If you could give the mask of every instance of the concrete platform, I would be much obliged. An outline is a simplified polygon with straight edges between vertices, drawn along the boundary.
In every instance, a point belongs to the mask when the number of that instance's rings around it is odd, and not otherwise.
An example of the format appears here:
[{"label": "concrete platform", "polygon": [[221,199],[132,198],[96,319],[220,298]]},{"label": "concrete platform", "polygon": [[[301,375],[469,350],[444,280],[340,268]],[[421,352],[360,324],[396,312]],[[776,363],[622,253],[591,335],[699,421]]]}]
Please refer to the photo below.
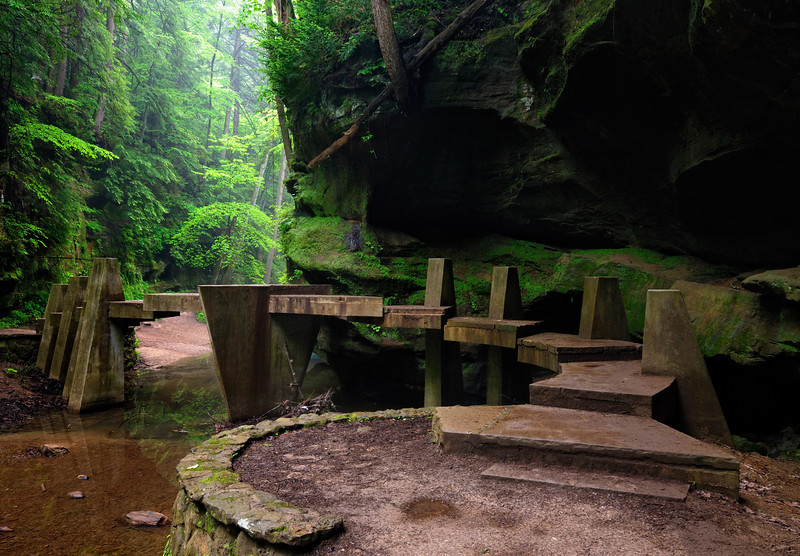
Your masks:
[{"label": "concrete platform", "polygon": [[554,372],[560,372],[559,364],[567,362],[614,360],[630,360],[641,359],[642,353],[642,344],[620,340],[594,339],[585,339],[575,335],[556,333],[542,333],[519,339],[518,347],[518,357],[519,361],[550,369]]},{"label": "concrete platform", "polygon": [[542,325],[541,321],[533,321],[509,319],[503,319],[476,317],[458,317],[449,319],[444,329],[444,340],[511,348],[515,348],[520,337],[534,332]]},{"label": "concrete platform", "polygon": [[665,423],[671,423],[674,416],[677,398],[675,379],[671,377],[642,375],[640,360],[632,361],[612,361],[565,363],[560,364],[561,373],[551,378],[536,382],[530,385],[530,402],[535,405],[539,405],[613,413],[636,415],[655,419]]},{"label": "concrete platform", "polygon": [[681,501],[685,500],[690,487],[688,482],[664,481],[642,477],[635,477],[585,471],[577,471],[556,467],[533,467],[529,465],[509,463],[496,463],[480,474],[482,477],[491,479],[512,480],[585,489],[631,494]]},{"label": "concrete platform", "polygon": [[729,451],[693,438],[654,420],[642,417],[543,406],[522,405],[518,406],[458,406],[437,408],[432,429],[445,452],[477,452],[493,454],[498,457],[498,462],[511,460],[521,463],[557,465],[571,469],[689,483],[700,489],[713,490],[734,498],[738,498],[739,478],[739,462]]},{"label": "concrete platform", "polygon": [[142,311],[148,311],[187,312],[193,312],[195,313],[204,311],[199,293],[162,293],[160,294],[145,294],[143,297],[143,302]]},{"label": "concrete platform", "polygon": [[269,313],[331,316],[343,318],[354,317],[383,317],[383,298],[372,296],[355,296],[322,294],[318,295],[308,294],[288,294],[284,295],[271,295],[269,299]]},{"label": "concrete platform", "polygon": [[455,317],[456,311],[455,307],[451,306],[392,305],[385,305],[383,309],[383,317],[352,317],[347,320],[367,323],[389,328],[418,328],[436,330],[441,330],[449,318]]},{"label": "concrete platform", "polygon": [[109,302],[108,307],[109,318],[130,321],[129,325],[136,325],[142,321],[151,321],[160,318],[165,318],[179,316],[181,312],[175,311],[147,311],[143,310],[144,300],[128,300],[124,301],[119,301]]}]

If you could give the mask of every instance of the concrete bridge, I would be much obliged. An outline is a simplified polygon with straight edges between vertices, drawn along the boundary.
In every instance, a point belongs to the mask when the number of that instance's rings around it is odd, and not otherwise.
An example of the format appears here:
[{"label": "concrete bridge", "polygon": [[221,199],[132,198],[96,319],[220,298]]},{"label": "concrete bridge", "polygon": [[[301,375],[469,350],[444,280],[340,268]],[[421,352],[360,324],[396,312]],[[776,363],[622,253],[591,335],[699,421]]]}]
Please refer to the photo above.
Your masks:
[{"label": "concrete bridge", "polygon": [[[382,297],[333,295],[327,285],[237,285],[199,286],[198,293],[145,295],[143,300],[125,301],[116,259],[95,259],[90,275],[53,286],[45,315],[37,365],[52,377],[61,380],[70,411],[81,412],[124,402],[123,354],[121,341],[126,329],[143,321],[190,312],[205,312],[220,380],[231,420],[241,420],[264,414],[284,400],[297,398],[323,317],[338,318],[383,326],[425,329],[426,341],[425,407],[439,407],[437,428],[444,450],[510,448],[516,453],[534,452],[573,462],[576,449],[591,468],[611,467],[695,483],[732,495],[738,491],[738,461],[671,428],[676,427],[693,436],[732,446],[732,440],[702,357],[680,290],[649,290],[643,344],[631,343],[617,278],[586,277],[578,335],[547,332],[546,322],[523,319],[517,268],[497,266],[493,271],[489,312],[486,317],[456,317],[452,262],[446,259],[430,259],[423,306],[386,306]],[[489,345],[486,407],[454,407],[463,400],[459,347],[461,342]],[[508,378],[503,371],[512,359],[551,370],[553,377],[530,384],[530,405],[501,407]],[[525,480],[525,473],[503,469],[491,473]]]}]

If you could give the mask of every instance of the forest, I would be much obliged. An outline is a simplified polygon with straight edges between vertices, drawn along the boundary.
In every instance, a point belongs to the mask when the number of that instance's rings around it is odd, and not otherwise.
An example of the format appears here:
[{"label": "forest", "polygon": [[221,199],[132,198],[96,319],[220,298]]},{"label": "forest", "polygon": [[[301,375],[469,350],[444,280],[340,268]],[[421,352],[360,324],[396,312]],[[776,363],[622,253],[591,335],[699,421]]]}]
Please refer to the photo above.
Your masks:
[{"label": "forest", "polygon": [[284,271],[275,228],[285,211],[281,184],[287,168],[273,95],[269,92],[259,40],[273,13],[262,6],[227,0],[75,0],[1,0],[0,13],[0,327],[14,327],[42,314],[50,284],[87,271],[94,256],[119,258],[127,297],[138,297],[155,286],[172,291],[194,288],[197,283],[279,281]]}]

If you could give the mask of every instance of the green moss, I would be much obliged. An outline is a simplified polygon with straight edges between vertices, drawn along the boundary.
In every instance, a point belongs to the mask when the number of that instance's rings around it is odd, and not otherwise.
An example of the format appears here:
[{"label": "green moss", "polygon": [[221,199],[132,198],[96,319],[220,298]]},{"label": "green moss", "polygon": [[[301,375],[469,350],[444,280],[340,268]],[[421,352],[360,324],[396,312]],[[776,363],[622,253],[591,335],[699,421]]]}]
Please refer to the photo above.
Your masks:
[{"label": "green moss", "polygon": [[361,251],[351,251],[347,244],[347,236],[353,231],[353,224],[338,217],[300,217],[284,229],[283,240],[286,256],[304,270],[312,270],[325,271],[341,278],[357,277],[361,279],[379,279],[387,276],[390,272],[375,255],[374,250],[369,249],[369,245],[377,246],[378,242],[373,233],[365,225],[360,228],[364,246]]},{"label": "green moss", "polygon": [[604,23],[609,13],[616,4],[615,0],[585,0],[575,2],[565,11],[564,16],[565,47],[563,51],[566,56],[584,37],[587,34],[595,28]]},{"label": "green moss", "polygon": [[226,469],[216,471],[209,477],[199,482],[204,484],[213,483],[217,483],[224,486],[240,482],[240,475],[230,470]]}]

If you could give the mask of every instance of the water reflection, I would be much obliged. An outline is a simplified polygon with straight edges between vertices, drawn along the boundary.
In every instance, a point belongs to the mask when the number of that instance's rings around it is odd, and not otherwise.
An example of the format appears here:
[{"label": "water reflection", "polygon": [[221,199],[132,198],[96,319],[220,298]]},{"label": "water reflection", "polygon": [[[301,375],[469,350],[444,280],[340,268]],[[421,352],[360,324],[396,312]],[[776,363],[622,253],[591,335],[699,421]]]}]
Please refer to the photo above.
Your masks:
[{"label": "water reflection", "polygon": [[[0,554],[161,554],[170,528],[142,529],[127,525],[124,515],[133,510],[155,510],[172,518],[171,510],[176,494],[175,465],[191,448],[214,432],[214,422],[225,419],[224,405],[211,357],[207,355],[183,360],[160,369],[141,372],[130,390],[130,402],[123,408],[81,415],[58,411],[39,418],[20,430],[0,435],[0,525],[12,528],[13,532],[0,533]],[[28,449],[44,446],[62,446],[70,450],[65,456],[49,458]],[[82,490],[85,498],[71,499],[67,493]],[[88,480],[79,480],[78,475],[88,475]]]}]

